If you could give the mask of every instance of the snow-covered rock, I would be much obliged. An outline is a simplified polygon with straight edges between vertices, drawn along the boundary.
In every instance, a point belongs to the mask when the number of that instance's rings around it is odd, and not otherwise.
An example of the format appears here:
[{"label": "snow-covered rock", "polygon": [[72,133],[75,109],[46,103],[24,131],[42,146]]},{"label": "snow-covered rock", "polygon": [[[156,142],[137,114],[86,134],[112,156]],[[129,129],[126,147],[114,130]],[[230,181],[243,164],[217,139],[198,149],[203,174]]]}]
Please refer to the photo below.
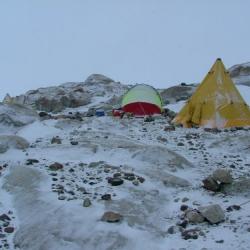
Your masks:
[{"label": "snow-covered rock", "polygon": [[22,105],[16,104],[4,104],[0,103],[0,124],[8,127],[12,126],[16,127],[20,127],[31,123],[35,121],[38,117],[37,113],[33,110],[26,107]]},{"label": "snow-covered rock", "polygon": [[215,224],[220,222],[224,220],[225,216],[224,212],[221,207],[217,204],[213,204],[215,205],[211,205],[200,207],[198,207],[198,210],[201,214],[203,216],[212,224]]},{"label": "snow-covered rock", "polygon": [[246,62],[248,63],[239,64],[235,65],[230,68],[229,67],[230,76],[231,76],[234,83],[249,86],[250,88],[250,62]]},{"label": "snow-covered rock", "polygon": [[25,139],[19,136],[11,135],[0,135],[0,153],[4,153],[10,148],[21,149],[25,149],[29,147],[29,142]]}]

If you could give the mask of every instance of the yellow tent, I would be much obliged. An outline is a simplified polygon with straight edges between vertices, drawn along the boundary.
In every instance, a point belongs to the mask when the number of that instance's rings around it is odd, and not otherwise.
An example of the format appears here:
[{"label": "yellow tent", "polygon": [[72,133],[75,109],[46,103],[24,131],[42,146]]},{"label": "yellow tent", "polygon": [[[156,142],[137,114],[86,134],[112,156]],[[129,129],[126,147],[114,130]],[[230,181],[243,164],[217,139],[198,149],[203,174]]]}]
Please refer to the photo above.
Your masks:
[{"label": "yellow tent", "polygon": [[174,118],[173,122],[188,127],[195,125],[213,128],[235,127],[244,126],[250,126],[250,110],[232,81],[221,60],[222,59],[217,59],[213,66],[195,92],[187,102],[178,115]]}]

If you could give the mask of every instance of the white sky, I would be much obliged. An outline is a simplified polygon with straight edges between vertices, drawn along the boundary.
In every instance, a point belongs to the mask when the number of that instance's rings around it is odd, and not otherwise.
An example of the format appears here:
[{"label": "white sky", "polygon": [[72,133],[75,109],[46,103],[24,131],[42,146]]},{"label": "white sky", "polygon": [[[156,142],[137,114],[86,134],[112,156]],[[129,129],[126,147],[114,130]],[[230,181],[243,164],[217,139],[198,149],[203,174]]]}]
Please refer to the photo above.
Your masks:
[{"label": "white sky", "polygon": [[162,88],[182,82],[197,82],[201,81],[217,57],[221,57],[227,67],[240,63],[250,61],[249,49],[250,45],[250,0],[244,0],[39,0],[0,0],[0,99],[8,92],[12,95],[20,94],[30,89],[57,84],[69,81],[84,81],[91,73],[101,73],[124,83],[146,83]]}]

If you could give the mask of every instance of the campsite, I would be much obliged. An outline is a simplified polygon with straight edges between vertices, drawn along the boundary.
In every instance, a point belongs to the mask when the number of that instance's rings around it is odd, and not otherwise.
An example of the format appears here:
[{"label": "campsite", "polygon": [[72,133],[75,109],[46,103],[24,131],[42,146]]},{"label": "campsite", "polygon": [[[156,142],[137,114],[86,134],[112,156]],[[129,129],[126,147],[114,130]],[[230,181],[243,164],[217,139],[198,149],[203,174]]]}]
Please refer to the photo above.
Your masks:
[{"label": "campsite", "polygon": [[[165,99],[166,90],[157,90],[147,85],[126,86],[102,75],[92,75],[83,83],[72,83],[29,91],[25,94],[16,97],[6,96],[0,107],[1,126],[0,145],[0,198],[0,245],[2,249],[23,249],[27,250],[42,249],[167,249],[203,249],[249,249],[250,216],[249,216],[250,160],[249,156],[250,126],[249,106],[245,105],[250,99],[243,100],[236,87],[248,90],[248,86],[234,84],[226,71],[211,68],[216,74],[210,78],[211,72],[198,87],[190,87],[183,84],[175,87],[178,93],[189,88],[193,89],[184,102],[177,96],[171,95],[177,102],[168,103],[169,98]],[[187,109],[185,105],[195,105],[193,99],[207,82],[212,91],[205,90],[204,101],[212,102],[214,115],[204,118],[212,120],[218,118],[216,94],[224,92],[224,99],[220,96],[223,107],[219,118],[233,119],[233,123],[218,123],[210,122],[203,124],[203,112],[200,106],[193,112],[186,114]],[[188,128],[174,121],[182,121],[180,117],[187,117],[193,123]],[[185,107],[178,113],[173,112],[180,104]],[[234,108],[228,114],[226,105]],[[118,115],[112,109],[119,110]],[[217,60],[215,65],[222,62]]]},{"label": "campsite", "polygon": [[249,48],[250,0],[73,0],[10,0],[0,2],[0,246],[0,250],[250,250],[250,63]]}]

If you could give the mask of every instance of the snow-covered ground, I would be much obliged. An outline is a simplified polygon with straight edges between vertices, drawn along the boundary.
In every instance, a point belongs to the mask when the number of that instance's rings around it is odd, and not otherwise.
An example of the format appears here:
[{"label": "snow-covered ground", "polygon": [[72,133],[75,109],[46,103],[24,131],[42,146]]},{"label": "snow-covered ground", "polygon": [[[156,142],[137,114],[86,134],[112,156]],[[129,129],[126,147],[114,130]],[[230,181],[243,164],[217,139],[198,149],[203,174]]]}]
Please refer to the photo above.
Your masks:
[{"label": "snow-covered ground", "polygon": [[[153,122],[146,123],[141,119],[122,119],[110,117],[89,117],[81,121],[62,119],[37,121],[20,129],[17,134],[27,139],[32,145],[26,150],[9,149],[6,153],[0,155],[0,165],[9,164],[1,172],[1,192],[0,215],[11,210],[11,219],[10,226],[14,226],[15,231],[0,238],[0,245],[7,244],[1,249],[9,249],[42,250],[70,249],[74,250],[91,249],[230,249],[249,249],[250,212],[250,203],[241,206],[239,211],[226,212],[225,221],[217,225],[211,225],[206,222],[196,225],[188,224],[187,229],[199,227],[200,233],[198,239],[183,240],[179,231],[173,234],[168,233],[168,228],[181,220],[180,206],[185,204],[192,208],[196,208],[201,205],[218,204],[226,211],[227,207],[235,204],[239,205],[249,201],[249,193],[240,193],[227,195],[220,193],[212,193],[202,188],[202,180],[219,167],[231,168],[235,181],[243,176],[249,178],[250,148],[250,130],[225,131],[220,133],[206,132],[202,129],[186,129],[178,128],[174,131],[164,131],[167,124],[165,118],[158,118]],[[108,223],[100,220],[105,211],[119,212],[124,217],[120,223]],[[121,186],[111,186],[107,180],[115,174],[125,176],[125,172],[134,177],[130,180],[125,178]],[[48,166],[56,161],[63,165],[63,170],[51,171]],[[61,137],[61,144],[51,144],[51,139],[56,136]],[[88,207],[83,207],[83,201],[88,197],[92,204]],[[111,200],[102,200],[103,194],[111,194]],[[29,165],[29,159],[35,159],[39,162]],[[70,142],[79,142],[75,146]],[[4,228],[1,226],[0,236]]]}]

